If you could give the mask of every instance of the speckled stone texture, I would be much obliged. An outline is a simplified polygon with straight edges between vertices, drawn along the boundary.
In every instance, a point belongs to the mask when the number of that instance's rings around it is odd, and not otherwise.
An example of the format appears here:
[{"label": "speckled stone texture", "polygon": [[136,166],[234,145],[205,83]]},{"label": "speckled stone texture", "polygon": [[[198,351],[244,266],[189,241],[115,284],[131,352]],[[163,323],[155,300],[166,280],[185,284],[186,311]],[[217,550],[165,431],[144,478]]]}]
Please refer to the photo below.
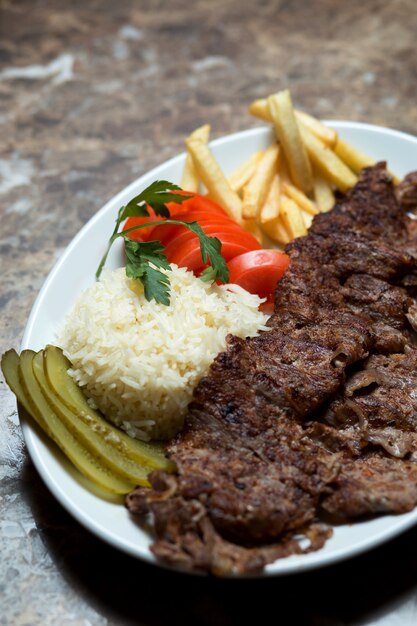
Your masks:
[{"label": "speckled stone texture", "polygon": [[[185,135],[203,122],[210,122],[214,137],[261,124],[246,113],[250,100],[290,86],[296,105],[320,117],[358,120],[391,126],[417,135],[416,60],[417,5],[414,0],[289,1],[185,0],[83,0],[0,0],[0,252],[1,256],[0,325],[1,351],[19,345],[31,306],[51,267],[77,231],[112,195],[145,171],[182,150]],[[0,624],[18,626],[107,626],[120,624],[224,626],[234,624],[278,622],[322,626],[350,625],[409,626],[417,624],[417,530],[413,530],[372,553],[323,571],[276,580],[222,581],[178,575],[139,563],[101,543],[69,517],[44,487],[23,448],[14,398],[0,379]]]}]

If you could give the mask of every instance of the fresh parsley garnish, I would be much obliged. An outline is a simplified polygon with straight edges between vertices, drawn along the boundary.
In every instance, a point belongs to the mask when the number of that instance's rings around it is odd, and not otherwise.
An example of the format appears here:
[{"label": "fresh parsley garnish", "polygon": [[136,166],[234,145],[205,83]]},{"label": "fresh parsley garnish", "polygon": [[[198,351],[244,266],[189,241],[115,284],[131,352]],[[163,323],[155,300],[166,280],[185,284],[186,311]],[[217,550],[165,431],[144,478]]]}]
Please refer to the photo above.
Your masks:
[{"label": "fresh parsley garnish", "polygon": [[140,242],[132,240],[126,235],[124,236],[126,259],[126,275],[130,278],[141,281],[144,287],[145,298],[149,301],[153,298],[158,302],[167,305],[170,303],[169,292],[170,281],[167,275],[155,268],[171,269],[166,257],[163,253],[164,248],[160,241]]},{"label": "fresh parsley garnish", "polygon": [[161,221],[149,222],[133,227],[124,231],[119,230],[122,222],[129,217],[138,217],[149,216],[148,205],[152,207],[156,215],[166,218],[171,217],[166,203],[170,202],[181,203],[192,196],[178,193],[173,194],[172,191],[181,191],[180,187],[167,181],[156,181],[132,199],[124,206],[119,209],[114,230],[109,240],[108,246],[96,272],[96,279],[100,276],[106,262],[109,251],[116,238],[123,237],[125,245],[126,261],[126,275],[130,278],[141,281],[144,287],[144,294],[148,301],[153,299],[158,303],[169,305],[170,301],[170,283],[168,275],[159,269],[170,270],[171,267],[164,252],[164,245],[159,241],[151,241],[143,242],[132,240],[128,237],[129,232],[146,227],[162,224],[175,224],[185,226],[199,237],[202,260],[204,264],[210,264],[202,273],[200,278],[205,281],[215,281],[228,282],[229,272],[225,261],[221,254],[221,241],[214,237],[207,236],[197,222],[185,222],[177,220],[165,219]]}]

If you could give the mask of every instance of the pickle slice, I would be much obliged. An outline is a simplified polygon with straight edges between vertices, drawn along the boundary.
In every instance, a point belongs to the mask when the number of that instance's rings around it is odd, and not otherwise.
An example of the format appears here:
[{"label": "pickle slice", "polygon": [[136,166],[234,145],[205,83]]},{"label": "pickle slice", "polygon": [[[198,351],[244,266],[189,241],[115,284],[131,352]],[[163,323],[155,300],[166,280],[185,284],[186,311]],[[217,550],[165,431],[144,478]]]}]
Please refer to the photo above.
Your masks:
[{"label": "pickle slice", "polygon": [[80,471],[85,476],[105,490],[112,493],[123,494],[129,493],[134,487],[134,483],[128,481],[117,475],[101,462],[99,458],[90,452],[70,430],[62,423],[45,398],[35,377],[33,369],[33,364],[35,353],[30,350],[23,350],[20,356],[18,372],[20,385],[28,402],[29,413],[47,434],[51,437],[64,453]]},{"label": "pickle slice", "polygon": [[103,418],[101,414],[90,407],[83,392],[68,373],[71,363],[64,355],[61,349],[55,346],[48,345],[44,351],[44,360],[43,365],[47,381],[55,396],[82,420],[86,424],[104,439],[126,458],[150,469],[162,469],[166,471],[173,471],[175,465],[167,459],[160,444],[148,443],[133,439]]},{"label": "pickle slice", "polygon": [[95,456],[100,459],[101,463],[130,482],[144,486],[149,486],[148,475],[151,469],[143,466],[125,456],[123,442],[113,433],[109,433],[92,420],[83,421],[79,416],[65,405],[49,386],[45,376],[43,365],[43,355],[40,351],[33,359],[33,371],[38,384],[48,403],[69,431]]},{"label": "pickle slice", "polygon": [[[19,403],[23,406],[27,413],[32,414],[29,401],[21,384],[19,377],[19,363],[20,359],[18,354],[13,348],[4,353],[1,360],[1,366],[6,382],[16,397]],[[43,420],[43,425],[40,424],[44,431],[46,428],[46,424]]]}]

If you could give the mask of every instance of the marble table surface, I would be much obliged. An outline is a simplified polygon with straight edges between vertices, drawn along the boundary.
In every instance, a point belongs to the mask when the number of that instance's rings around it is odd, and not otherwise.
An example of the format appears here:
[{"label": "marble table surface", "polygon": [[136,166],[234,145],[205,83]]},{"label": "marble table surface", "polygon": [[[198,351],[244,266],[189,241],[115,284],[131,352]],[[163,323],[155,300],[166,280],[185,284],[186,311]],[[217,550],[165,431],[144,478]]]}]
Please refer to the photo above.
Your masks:
[{"label": "marble table surface", "polygon": [[[414,0],[370,0],[262,1],[245,4],[236,0],[118,0],[56,0],[0,0],[0,282],[0,352],[19,345],[32,304],[46,276],[75,233],[113,194],[150,168],[183,150],[184,137],[203,121],[211,123],[213,138],[260,124],[246,113],[250,100],[290,86],[296,105],[320,117],[357,120],[380,124],[417,134],[416,53],[417,10]],[[0,624],[18,626],[162,625],[167,624],[227,626],[231,624],[274,621],[319,626],[364,626],[369,624],[410,626],[417,623],[417,528],[385,545],[350,561],[315,572],[276,579],[229,581],[179,575],[137,561],[102,543],[72,519],[46,489],[30,461],[21,436],[14,398],[1,378],[0,389]]]}]

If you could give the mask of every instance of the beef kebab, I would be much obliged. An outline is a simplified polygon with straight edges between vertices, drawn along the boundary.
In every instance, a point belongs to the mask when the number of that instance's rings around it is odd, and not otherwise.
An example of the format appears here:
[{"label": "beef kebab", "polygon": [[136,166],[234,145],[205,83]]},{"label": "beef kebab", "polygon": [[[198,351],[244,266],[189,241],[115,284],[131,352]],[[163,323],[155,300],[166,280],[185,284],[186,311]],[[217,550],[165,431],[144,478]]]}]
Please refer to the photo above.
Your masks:
[{"label": "beef kebab", "polygon": [[349,521],[368,515],[409,512],[417,503],[417,377],[416,311],[417,259],[413,254],[413,225],[406,212],[414,208],[417,179],[408,177],[398,189],[394,188],[384,162],[364,170],[357,185],[328,212],[316,216],[307,236],[294,240],[287,248],[291,266],[276,289],[274,313],[268,321],[269,330],[246,341],[229,335],[225,352],[218,354],[208,374],[196,388],[183,431],[168,446],[168,453],[178,469],[174,475],[159,470],[150,475],[151,489],[138,488],[126,498],[127,509],[144,520],[150,513],[155,539],[151,549],[158,559],[176,567],[222,575],[241,574],[257,571],[278,558],[320,549],[333,531],[326,519]]}]

